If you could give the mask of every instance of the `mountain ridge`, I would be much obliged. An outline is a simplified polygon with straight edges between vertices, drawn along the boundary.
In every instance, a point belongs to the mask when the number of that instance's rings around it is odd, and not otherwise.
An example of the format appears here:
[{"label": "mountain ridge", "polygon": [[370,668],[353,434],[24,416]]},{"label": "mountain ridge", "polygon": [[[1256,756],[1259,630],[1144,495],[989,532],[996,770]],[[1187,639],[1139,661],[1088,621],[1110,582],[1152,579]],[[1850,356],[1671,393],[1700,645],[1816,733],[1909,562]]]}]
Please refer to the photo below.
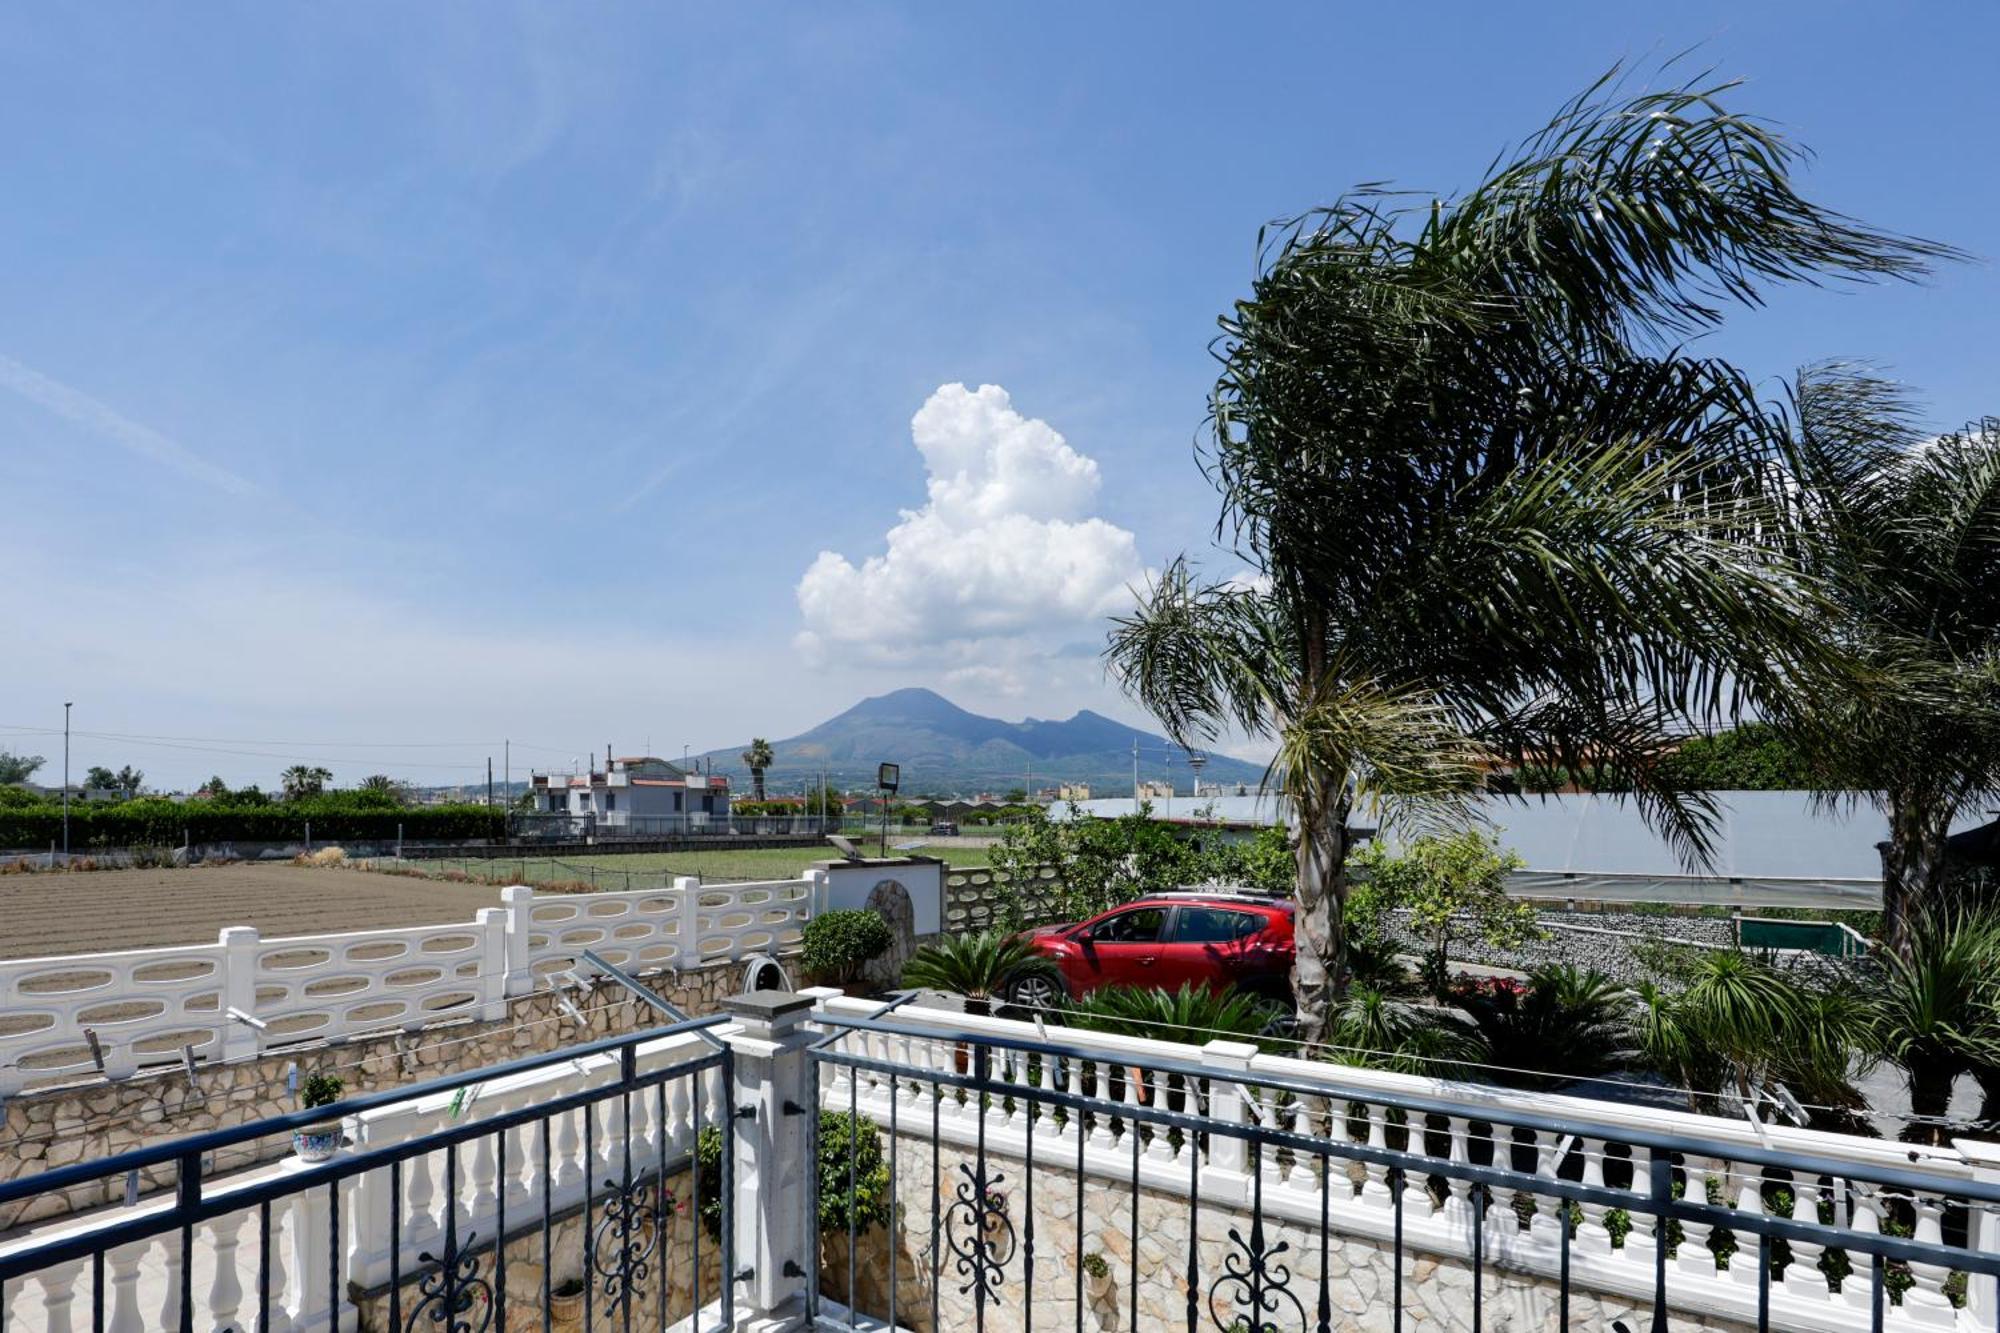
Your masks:
[{"label": "mountain ridge", "polygon": [[[1192,793],[1192,774],[1185,751],[1162,736],[1125,725],[1085,707],[1066,719],[1025,718],[1016,723],[972,713],[930,689],[907,687],[868,697],[798,735],[770,742],[777,761],[766,773],[767,790],[798,790],[825,772],[838,787],[873,787],[878,763],[894,762],[902,765],[902,792],[941,795],[1026,788],[1031,778],[1035,789],[1065,783],[1088,783],[1096,795],[1131,795],[1134,741],[1138,742],[1140,778],[1145,781],[1171,781],[1178,793]],[[1219,754],[1208,754],[1203,781],[1256,785],[1263,776],[1262,766]],[[739,795],[747,790],[749,773],[740,759],[745,743],[706,752],[699,757],[736,781]]]}]

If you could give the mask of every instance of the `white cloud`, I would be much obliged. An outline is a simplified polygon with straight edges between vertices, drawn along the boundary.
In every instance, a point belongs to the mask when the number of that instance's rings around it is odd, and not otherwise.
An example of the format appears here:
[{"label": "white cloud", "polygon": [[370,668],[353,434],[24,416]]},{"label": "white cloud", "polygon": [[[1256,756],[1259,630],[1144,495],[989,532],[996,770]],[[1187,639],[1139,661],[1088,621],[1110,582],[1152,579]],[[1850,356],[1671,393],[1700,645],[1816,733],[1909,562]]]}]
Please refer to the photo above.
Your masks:
[{"label": "white cloud", "polygon": [[1096,462],[1074,450],[1047,422],[1021,416],[1002,387],[946,384],[933,393],[911,420],[912,437],[929,475],[926,505],[902,515],[885,536],[885,550],[856,564],[837,552],[822,551],[797,584],[796,597],[806,625],[797,642],[810,657],[844,656],[877,663],[933,662],[980,674],[961,678],[997,691],[1020,687],[1019,666],[1051,646],[1051,637],[1092,628],[1131,600],[1131,589],[1147,577],[1132,533],[1091,514],[1101,482]]},{"label": "white cloud", "polygon": [[254,494],[257,488],[245,478],[211,462],[150,427],[126,417],[99,400],[10,358],[0,355],[0,386],[134,453],[147,458],[230,495],[242,497]]}]

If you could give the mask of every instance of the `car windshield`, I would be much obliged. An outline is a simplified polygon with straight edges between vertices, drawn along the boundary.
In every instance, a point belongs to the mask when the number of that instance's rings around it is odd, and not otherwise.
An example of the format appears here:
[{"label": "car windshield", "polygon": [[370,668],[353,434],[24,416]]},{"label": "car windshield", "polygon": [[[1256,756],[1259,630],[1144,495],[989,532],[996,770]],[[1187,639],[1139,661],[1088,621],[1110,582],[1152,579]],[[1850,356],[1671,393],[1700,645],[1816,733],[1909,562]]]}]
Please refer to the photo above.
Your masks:
[{"label": "car windshield", "polygon": [[1089,929],[1089,938],[1101,943],[1150,942],[1158,940],[1166,917],[1165,908],[1138,908],[1105,918]]}]

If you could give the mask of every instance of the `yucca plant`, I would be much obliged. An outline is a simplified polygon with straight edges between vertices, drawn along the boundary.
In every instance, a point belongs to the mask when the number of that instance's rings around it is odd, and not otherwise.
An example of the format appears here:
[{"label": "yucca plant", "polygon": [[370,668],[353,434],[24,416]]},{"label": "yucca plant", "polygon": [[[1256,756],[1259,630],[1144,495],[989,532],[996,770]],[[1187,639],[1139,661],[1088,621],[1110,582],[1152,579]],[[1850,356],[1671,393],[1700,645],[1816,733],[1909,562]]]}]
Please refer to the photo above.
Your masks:
[{"label": "yucca plant", "polygon": [[920,987],[962,995],[967,1014],[991,1015],[995,999],[1005,998],[1011,986],[1031,977],[1051,978],[1060,989],[1061,976],[1054,963],[1016,936],[997,930],[961,935],[948,935],[917,950],[904,966],[902,980],[905,987]]},{"label": "yucca plant", "polygon": [[1551,1088],[1573,1078],[1601,1076],[1627,1066],[1634,1052],[1631,1019],[1632,991],[1600,971],[1556,963],[1534,971],[1523,988],[1482,991],[1453,998],[1469,1014],[1486,1042],[1490,1063],[1503,1069],[1495,1075],[1502,1082],[1530,1088]]},{"label": "yucca plant", "polygon": [[[1875,1051],[1904,1071],[1914,1116],[1943,1118],[1948,1112],[1954,1084],[1962,1074],[1985,1072],[1989,1079],[2000,1065],[2000,917],[1989,911],[1972,912],[1941,910],[1913,914],[1907,925],[1907,955],[1884,951],[1881,978],[1868,992],[1867,1009]],[[1912,1125],[1909,1137],[1926,1140],[1944,1136],[1944,1126],[1934,1123]]]},{"label": "yucca plant", "polygon": [[1335,1063],[1436,1077],[1466,1077],[1488,1054],[1477,1029],[1449,1010],[1397,1000],[1377,990],[1356,985],[1347,991],[1332,1012],[1326,1035],[1327,1056]]},{"label": "yucca plant", "polygon": [[1216,990],[1188,983],[1175,990],[1121,985],[1101,987],[1069,1006],[1064,1021],[1087,1030],[1131,1035],[1156,1040],[1198,1044],[1217,1039],[1240,1039],[1272,1048],[1285,1044],[1274,1040],[1286,1011],[1263,998],[1232,988]]}]

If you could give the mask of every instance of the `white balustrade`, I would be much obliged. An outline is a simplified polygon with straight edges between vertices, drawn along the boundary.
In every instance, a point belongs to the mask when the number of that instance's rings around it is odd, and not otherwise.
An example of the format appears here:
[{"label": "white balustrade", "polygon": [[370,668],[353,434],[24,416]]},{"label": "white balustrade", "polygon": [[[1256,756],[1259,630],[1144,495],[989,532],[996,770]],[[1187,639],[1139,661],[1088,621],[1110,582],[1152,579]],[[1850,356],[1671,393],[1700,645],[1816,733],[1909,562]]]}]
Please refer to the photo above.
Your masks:
[{"label": "white balustrade", "polygon": [[[0,1040],[0,1098],[29,1086],[179,1064],[189,1048],[197,1061],[246,1059],[273,1047],[415,1028],[452,1018],[503,1019],[508,999],[547,985],[547,975],[575,966],[585,948],[632,970],[684,969],[796,948],[812,910],[815,878],[711,886],[683,877],[672,889],[539,897],[527,886],[508,886],[469,922],[264,939],[253,926],[229,927],[211,944],[0,961],[0,1008],[12,1021]],[[264,1026],[232,1019],[231,1010]]]}]

